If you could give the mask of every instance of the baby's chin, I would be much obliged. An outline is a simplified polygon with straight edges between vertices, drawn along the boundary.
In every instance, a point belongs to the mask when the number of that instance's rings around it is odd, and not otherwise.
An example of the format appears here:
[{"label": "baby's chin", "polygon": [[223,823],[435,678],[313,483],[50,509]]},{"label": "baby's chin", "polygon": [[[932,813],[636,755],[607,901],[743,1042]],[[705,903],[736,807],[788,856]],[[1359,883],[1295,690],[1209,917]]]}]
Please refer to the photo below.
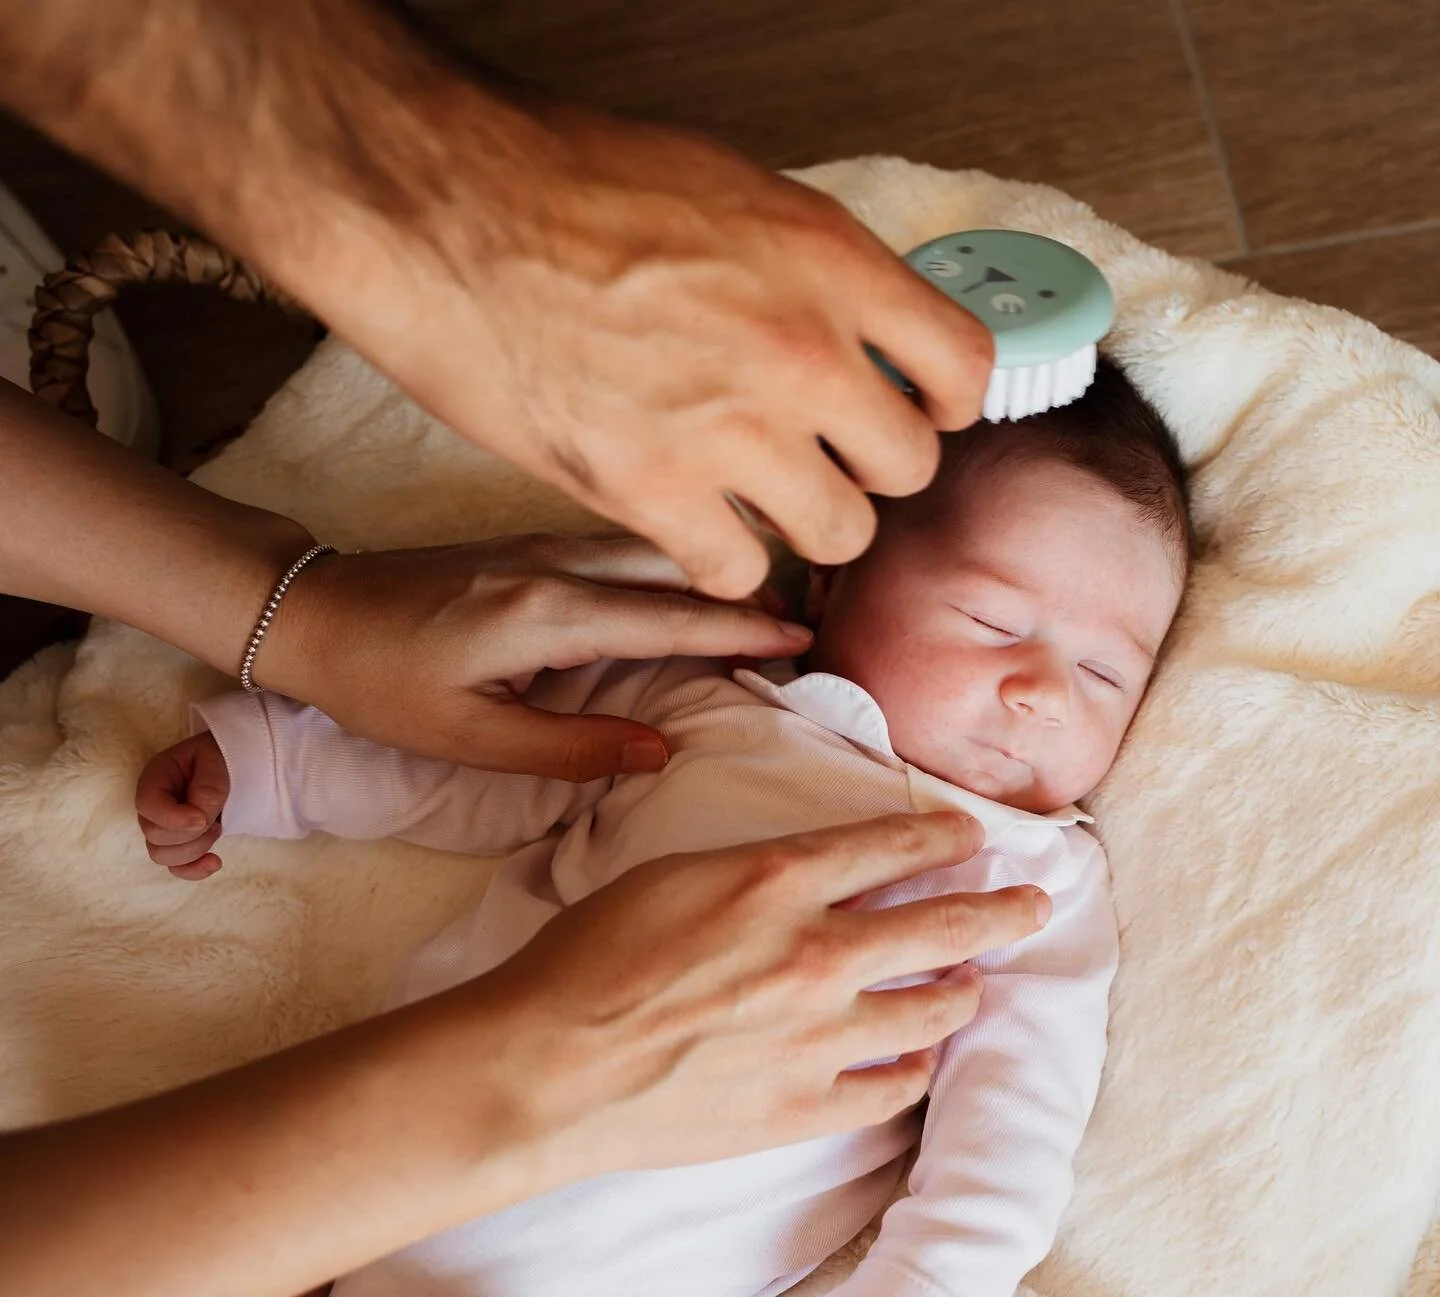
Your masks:
[{"label": "baby's chin", "polygon": [[991,801],[1034,814],[1046,815],[1072,805],[1078,797],[1061,798],[1038,782],[1032,769],[1023,763],[1014,762],[1015,769],[1007,769],[1004,762],[967,761],[959,753],[949,760],[940,762],[917,760],[906,754],[897,744],[896,752],[903,760],[953,785]]},{"label": "baby's chin", "polygon": [[989,800],[1005,804],[1013,804],[1011,800],[1017,794],[1003,780],[985,771],[968,770],[957,773],[949,782]]}]

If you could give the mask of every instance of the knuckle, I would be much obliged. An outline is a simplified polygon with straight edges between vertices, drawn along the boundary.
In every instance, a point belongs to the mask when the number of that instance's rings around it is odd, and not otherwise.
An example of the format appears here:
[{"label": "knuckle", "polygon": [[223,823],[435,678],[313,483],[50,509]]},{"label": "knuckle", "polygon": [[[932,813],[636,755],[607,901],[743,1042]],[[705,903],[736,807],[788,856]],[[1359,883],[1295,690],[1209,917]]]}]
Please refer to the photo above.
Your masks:
[{"label": "knuckle", "polygon": [[830,507],[821,517],[814,544],[814,561],[827,564],[840,564],[856,557],[866,549],[875,536],[877,518],[874,507],[859,489],[846,484],[844,489],[833,492]]},{"label": "knuckle", "polygon": [[965,896],[946,897],[946,903],[938,908],[938,921],[941,927],[940,936],[943,948],[956,954],[957,960],[965,957],[973,952],[979,930],[975,911],[972,905]]},{"label": "knuckle", "polygon": [[756,849],[752,860],[753,886],[768,892],[778,891],[787,892],[794,888],[813,855],[813,845],[803,836],[766,842]]},{"label": "knuckle", "polygon": [[643,502],[648,499],[663,501],[674,495],[687,496],[695,490],[697,475],[696,469],[702,442],[687,437],[663,437],[649,439],[634,447],[620,447],[608,466],[608,480],[615,481],[618,497],[632,502],[630,510],[640,516],[647,516],[649,512]]},{"label": "knuckle", "polygon": [[[743,596],[764,577],[763,570],[751,581],[749,570],[751,557],[743,544],[737,544],[727,527],[719,525],[713,520],[688,526],[677,525],[672,519],[658,519],[641,529],[662,547],[681,570],[689,588],[722,599]],[[694,497],[693,483],[682,493],[687,497]],[[704,501],[704,511],[709,514],[710,504]]]},{"label": "knuckle", "polygon": [[880,822],[883,836],[883,848],[889,853],[902,857],[909,858],[921,855],[929,844],[929,834],[923,821],[911,815],[891,815]]},{"label": "knuckle", "polygon": [[939,435],[927,419],[919,418],[905,422],[893,439],[895,450],[880,470],[884,475],[884,481],[876,483],[876,491],[881,494],[902,497],[921,491],[934,480],[941,464],[942,444]]},{"label": "knuckle", "polygon": [[723,565],[709,581],[706,587],[716,598],[728,601],[744,598],[751,593],[764,581],[769,569],[768,557],[763,547],[757,542],[742,547],[738,552],[729,553],[723,557]]},{"label": "knuckle", "polygon": [[514,587],[512,592],[513,614],[529,624],[543,626],[565,619],[574,602],[574,591],[571,583],[557,573],[543,572],[531,576]]},{"label": "knuckle", "polygon": [[830,927],[812,926],[801,937],[792,949],[787,965],[789,979],[800,988],[808,988],[834,981],[846,970],[850,959],[850,945],[843,932]]},{"label": "knuckle", "polygon": [[928,1042],[937,1042],[971,1021],[978,1010],[981,1000],[981,990],[978,982],[937,983],[927,1009],[924,1025]]},{"label": "knuckle", "polygon": [[856,219],[844,204],[830,194],[806,187],[804,191],[804,202],[797,208],[804,218],[804,227],[809,244],[815,255],[825,257],[828,263],[838,259],[842,264],[863,256],[875,243],[874,237]]},{"label": "knuckle", "polygon": [[962,997],[934,993],[924,999],[918,1017],[917,1026],[923,1040],[931,1044],[939,1041],[960,1026],[968,1022],[973,1015],[973,1011]]},{"label": "knuckle", "polygon": [[774,364],[804,388],[813,387],[827,371],[840,366],[840,354],[834,330],[822,320],[813,316],[801,315],[770,319],[764,328],[762,340]]},{"label": "knuckle", "polygon": [[585,737],[576,736],[566,738],[556,751],[556,764],[567,773],[567,777],[579,781],[587,781],[600,775],[613,773],[614,762],[607,761],[603,746]]},{"label": "knuckle", "polygon": [[715,612],[715,607],[685,596],[659,592],[644,595],[647,614],[656,627],[680,636],[701,628]]},{"label": "knuckle", "polygon": [[923,1059],[906,1058],[888,1066],[882,1079],[878,1079],[870,1095],[874,1120],[883,1120],[920,1101],[925,1095],[930,1079],[928,1070]]}]

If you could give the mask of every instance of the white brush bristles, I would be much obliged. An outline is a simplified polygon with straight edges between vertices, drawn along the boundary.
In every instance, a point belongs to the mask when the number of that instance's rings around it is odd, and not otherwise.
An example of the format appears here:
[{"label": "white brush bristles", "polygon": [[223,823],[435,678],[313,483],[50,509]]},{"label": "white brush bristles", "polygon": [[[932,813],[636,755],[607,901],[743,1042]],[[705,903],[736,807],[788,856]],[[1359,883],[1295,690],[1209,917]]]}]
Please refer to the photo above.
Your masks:
[{"label": "white brush bristles", "polygon": [[1066,357],[1046,364],[994,370],[986,394],[983,409],[984,418],[991,421],[1020,418],[1072,402],[1082,395],[1094,379],[1097,360],[1097,347],[1091,344]]}]

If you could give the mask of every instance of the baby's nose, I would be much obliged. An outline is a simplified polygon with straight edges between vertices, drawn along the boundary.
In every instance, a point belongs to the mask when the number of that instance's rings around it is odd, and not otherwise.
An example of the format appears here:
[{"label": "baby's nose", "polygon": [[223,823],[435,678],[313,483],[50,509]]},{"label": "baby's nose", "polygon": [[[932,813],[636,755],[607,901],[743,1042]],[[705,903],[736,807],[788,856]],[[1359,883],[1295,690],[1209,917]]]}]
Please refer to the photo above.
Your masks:
[{"label": "baby's nose", "polygon": [[1012,672],[1001,684],[1001,696],[1006,706],[1015,712],[1026,715],[1051,727],[1064,725],[1069,713],[1070,693],[1068,679],[1044,663],[1031,663],[1024,669]]}]

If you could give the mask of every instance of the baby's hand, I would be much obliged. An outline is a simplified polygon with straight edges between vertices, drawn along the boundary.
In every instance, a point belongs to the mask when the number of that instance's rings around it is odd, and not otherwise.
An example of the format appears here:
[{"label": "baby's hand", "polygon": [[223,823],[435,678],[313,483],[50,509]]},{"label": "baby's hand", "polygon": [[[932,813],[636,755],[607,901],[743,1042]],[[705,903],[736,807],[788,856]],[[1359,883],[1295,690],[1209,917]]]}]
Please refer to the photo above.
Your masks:
[{"label": "baby's hand", "polygon": [[139,824],[147,842],[150,859],[167,868],[177,878],[200,882],[221,868],[221,860],[209,850],[221,833],[221,815],[231,787],[225,760],[213,735],[207,731],[185,740],[157,754],[144,768],[137,783],[136,802]]}]

